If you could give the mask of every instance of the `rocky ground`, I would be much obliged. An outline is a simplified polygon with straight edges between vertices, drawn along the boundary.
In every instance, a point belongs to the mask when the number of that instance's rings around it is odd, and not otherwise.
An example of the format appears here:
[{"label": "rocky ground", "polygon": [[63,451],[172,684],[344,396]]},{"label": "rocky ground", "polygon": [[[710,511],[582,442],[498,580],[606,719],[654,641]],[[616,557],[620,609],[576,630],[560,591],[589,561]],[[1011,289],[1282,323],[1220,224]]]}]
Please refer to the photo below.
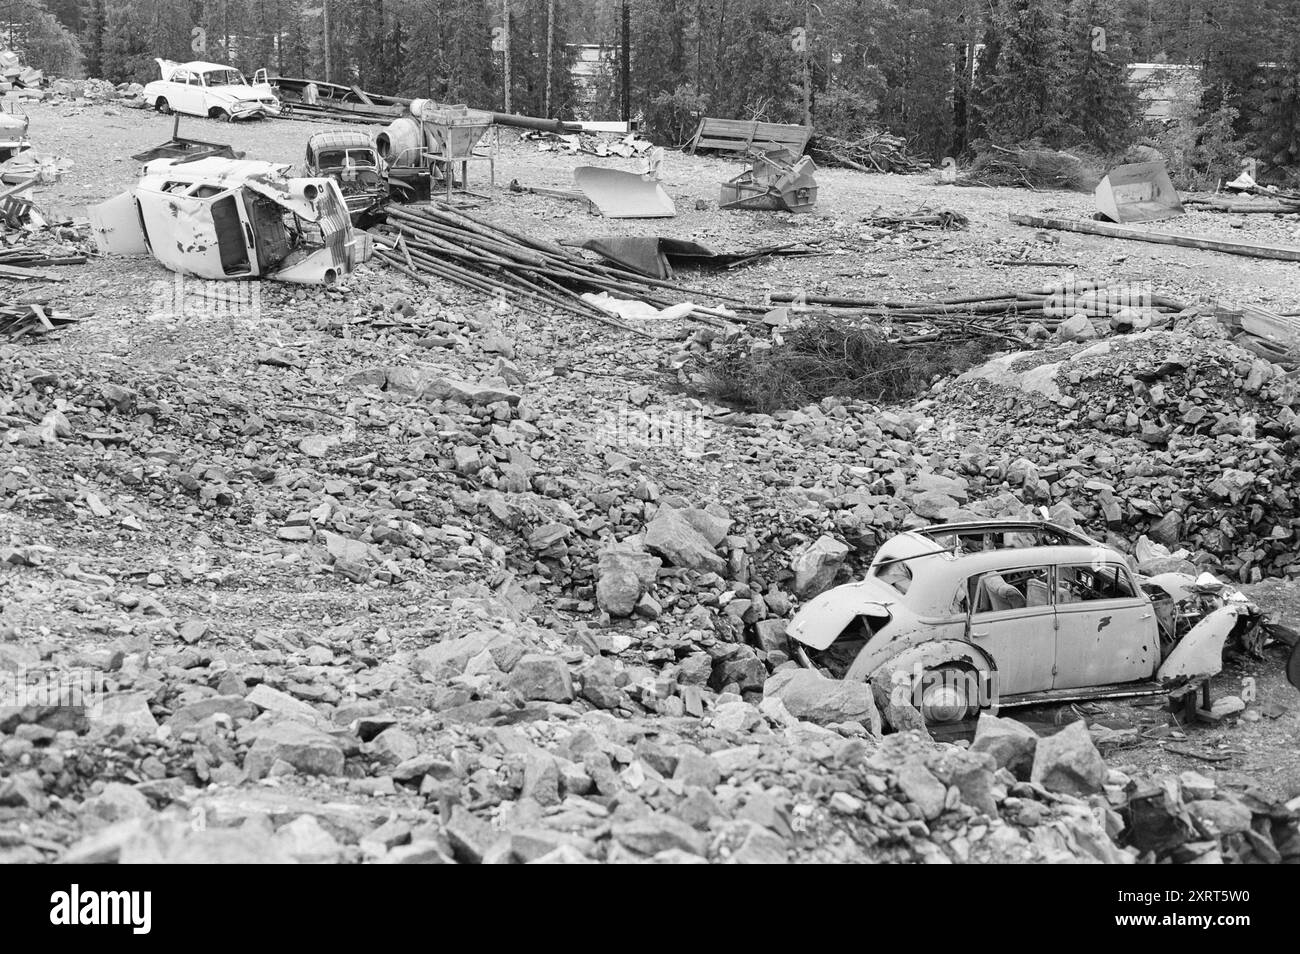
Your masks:
[{"label": "rocky ground", "polygon": [[[972,744],[936,744],[911,732],[880,738],[869,693],[828,685],[790,663],[783,626],[802,598],[863,566],[880,540],[911,524],[965,514],[1021,515],[1039,507],[1133,552],[1143,536],[1232,581],[1295,626],[1295,386],[1292,376],[1226,341],[1215,321],[1192,316],[1171,330],[1054,347],[1028,363],[1060,365],[1026,378],[1021,365],[941,383],[920,401],[889,409],[837,402],[760,416],[683,397],[680,376],[710,338],[683,321],[648,326],[654,341],[569,316],[531,314],[366,265],[333,290],[262,283],[242,308],[178,310],[176,278],[149,259],[99,259],[60,270],[61,283],[5,282],[10,300],[45,299],[82,319],[60,336],[0,346],[0,672],[62,672],[108,690],[103,706],[0,708],[0,856],[7,860],[508,862],[1274,860],[1300,857],[1295,815],[1280,805],[1300,793],[1298,697],[1280,675],[1281,650],[1230,657],[1215,694],[1257,697],[1215,729],[1175,725],[1160,707],[1108,703],[1028,713],[1025,723],[985,718]],[[1296,309],[1296,265],[1072,235],[1040,236],[1006,222],[1008,211],[1085,213],[1088,196],[939,186],[930,178],[819,172],[820,210],[808,216],[718,211],[716,184],[739,171],[735,162],[669,153],[666,179],[680,216],[653,223],[603,220],[560,200],[496,190],[476,214],[546,238],[665,233],[728,250],[818,237],[829,254],[682,280],[758,302],[771,290],[928,299],[1051,283],[1061,267],[988,265],[1009,257],[1074,262],[1068,276],[1141,283],[1190,303],[1237,302]],[[172,121],[116,103],[58,101],[31,107],[36,147],[74,161],[63,180],[34,194],[42,208],[75,216],[134,182],[133,153],[169,138]],[[314,124],[283,121],[236,125],[184,119],[182,135],[231,143],[254,157],[297,162]],[[566,189],[578,161],[631,168],[631,161],[541,153],[506,136],[496,181]],[[864,214],[930,204],[968,215],[970,232],[881,235],[858,224]],[[1190,213],[1177,228],[1278,244],[1296,241],[1296,218]]]}]

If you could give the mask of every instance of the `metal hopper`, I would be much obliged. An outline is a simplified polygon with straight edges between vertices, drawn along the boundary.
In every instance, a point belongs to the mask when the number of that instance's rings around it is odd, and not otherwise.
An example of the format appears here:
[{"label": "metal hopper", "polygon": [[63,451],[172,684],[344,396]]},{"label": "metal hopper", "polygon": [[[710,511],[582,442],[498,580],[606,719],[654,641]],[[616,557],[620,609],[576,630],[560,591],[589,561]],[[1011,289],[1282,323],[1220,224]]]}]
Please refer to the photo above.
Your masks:
[{"label": "metal hopper", "polygon": [[1184,209],[1177,192],[1171,182],[1164,162],[1153,161],[1119,166],[1110,171],[1095,188],[1095,200],[1097,211],[1111,221],[1118,223],[1149,222],[1183,215]]}]

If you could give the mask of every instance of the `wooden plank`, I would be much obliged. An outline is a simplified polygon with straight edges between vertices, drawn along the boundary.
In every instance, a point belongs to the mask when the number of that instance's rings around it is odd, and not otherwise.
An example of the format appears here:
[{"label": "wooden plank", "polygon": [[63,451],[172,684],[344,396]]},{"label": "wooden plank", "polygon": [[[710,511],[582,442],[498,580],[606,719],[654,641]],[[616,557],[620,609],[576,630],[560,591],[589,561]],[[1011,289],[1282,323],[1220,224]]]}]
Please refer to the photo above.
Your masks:
[{"label": "wooden plank", "polygon": [[22,280],[64,281],[62,277],[35,269],[18,266],[0,264],[0,277]]},{"label": "wooden plank", "polygon": [[1286,261],[1300,261],[1300,248],[1254,244],[1224,240],[1208,239],[1177,233],[1155,232],[1088,220],[1065,219],[1012,213],[1009,217],[1013,223],[1036,228],[1070,231],[1079,233],[1221,252],[1229,254]]}]

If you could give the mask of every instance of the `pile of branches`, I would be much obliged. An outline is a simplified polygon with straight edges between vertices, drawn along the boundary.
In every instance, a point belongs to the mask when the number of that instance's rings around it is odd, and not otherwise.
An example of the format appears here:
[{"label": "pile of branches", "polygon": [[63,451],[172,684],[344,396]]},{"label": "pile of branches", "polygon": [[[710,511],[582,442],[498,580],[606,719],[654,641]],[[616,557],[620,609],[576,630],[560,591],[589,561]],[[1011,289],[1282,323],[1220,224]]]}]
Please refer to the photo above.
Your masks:
[{"label": "pile of branches", "polygon": [[969,228],[969,221],[966,215],[952,210],[923,207],[914,212],[898,214],[885,214],[877,212],[865,217],[862,222],[873,227],[893,231],[902,231],[915,229],[962,230]]},{"label": "pile of branches", "polygon": [[873,402],[906,400],[928,389],[937,378],[967,370],[995,352],[1027,347],[1032,326],[1034,337],[1052,333],[1062,322],[1081,313],[1096,323],[1132,307],[1166,323],[1189,311],[1179,302],[1126,286],[1079,281],[1027,292],[1002,292],[929,301],[897,301],[786,294],[772,294],[773,303],[787,303],[801,316],[771,342],[745,337],[722,348],[695,356],[683,379],[688,389],[698,396],[762,412],[799,407],[830,397]]},{"label": "pile of branches", "polygon": [[957,178],[956,184],[970,186],[1003,186],[1028,188],[1036,191],[1050,190],[1091,191],[1101,179],[1100,164],[1091,158],[1051,149],[1036,143],[1007,148],[981,139],[973,144],[976,156],[963,175]]},{"label": "pile of branches", "polygon": [[894,335],[879,326],[832,316],[814,319],[789,330],[769,347],[754,347],[754,341],[746,339],[695,357],[693,366],[683,369],[687,389],[699,397],[764,413],[783,408],[796,408],[831,397],[872,402],[890,402],[908,399],[924,391],[938,377],[963,371],[983,361],[997,346],[986,337],[945,335],[942,341],[928,335]]},{"label": "pile of branches", "polygon": [[15,341],[27,337],[34,337],[50,333],[75,322],[74,318],[67,312],[47,309],[44,305],[32,302],[0,304],[0,338]]},{"label": "pile of branches", "polygon": [[1148,294],[1141,288],[1081,280],[1029,291],[1008,291],[927,301],[908,301],[773,293],[771,301],[872,319],[887,328],[899,330],[901,343],[980,337],[1016,342],[1034,323],[1051,332],[1062,322],[1079,313],[1092,318],[1107,318],[1129,308],[1143,312],[1155,319],[1167,321],[1187,310],[1183,303],[1163,296]]},{"label": "pile of branches", "polygon": [[881,130],[868,130],[856,140],[847,140],[824,134],[819,135],[810,143],[809,152],[821,166],[839,166],[865,172],[917,173],[929,169],[929,162],[908,153],[906,139]]},{"label": "pile of branches", "polygon": [[[444,205],[421,206],[418,210],[393,205],[388,208],[389,233],[401,238],[393,247],[376,249],[376,257],[427,286],[437,278],[477,292],[493,300],[504,297],[523,310],[542,313],[539,309],[568,312],[648,337],[655,337],[612,317],[609,312],[582,298],[583,293],[607,293],[631,297],[662,309],[682,303],[682,296],[711,298],[725,301],[729,308],[762,311],[760,306],[746,306],[739,299],[650,277],[610,264],[590,261],[569,248],[487,222]],[[691,318],[717,323],[732,317],[732,313],[695,305],[690,312]]]}]

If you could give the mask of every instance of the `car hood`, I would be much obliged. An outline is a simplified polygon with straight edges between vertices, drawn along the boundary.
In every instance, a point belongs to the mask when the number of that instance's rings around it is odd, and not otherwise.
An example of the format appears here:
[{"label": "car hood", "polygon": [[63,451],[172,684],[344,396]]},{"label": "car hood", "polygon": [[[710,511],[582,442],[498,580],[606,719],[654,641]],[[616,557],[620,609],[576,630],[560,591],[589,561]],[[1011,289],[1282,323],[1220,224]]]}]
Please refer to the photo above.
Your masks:
[{"label": "car hood", "polygon": [[899,594],[888,583],[869,577],[861,581],[836,587],[814,597],[801,607],[793,618],[787,631],[788,636],[814,650],[823,650],[829,647],[859,615],[887,621],[893,618],[899,603]]},{"label": "car hood", "polygon": [[258,102],[263,96],[257,90],[250,86],[230,85],[207,87],[209,94],[234,101],[247,101]]}]

